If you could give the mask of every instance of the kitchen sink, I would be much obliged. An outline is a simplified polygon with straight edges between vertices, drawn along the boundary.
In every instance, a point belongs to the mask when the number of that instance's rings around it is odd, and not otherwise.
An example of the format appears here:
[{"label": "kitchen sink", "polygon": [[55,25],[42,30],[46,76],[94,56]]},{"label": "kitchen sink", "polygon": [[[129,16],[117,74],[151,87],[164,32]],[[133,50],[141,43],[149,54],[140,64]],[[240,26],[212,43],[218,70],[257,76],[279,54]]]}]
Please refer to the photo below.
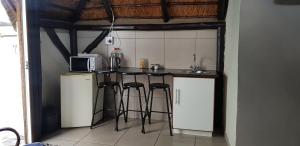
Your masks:
[{"label": "kitchen sink", "polygon": [[201,71],[203,70],[194,71],[191,70],[187,71],[187,73],[194,74],[199,74],[206,73],[206,71]]}]

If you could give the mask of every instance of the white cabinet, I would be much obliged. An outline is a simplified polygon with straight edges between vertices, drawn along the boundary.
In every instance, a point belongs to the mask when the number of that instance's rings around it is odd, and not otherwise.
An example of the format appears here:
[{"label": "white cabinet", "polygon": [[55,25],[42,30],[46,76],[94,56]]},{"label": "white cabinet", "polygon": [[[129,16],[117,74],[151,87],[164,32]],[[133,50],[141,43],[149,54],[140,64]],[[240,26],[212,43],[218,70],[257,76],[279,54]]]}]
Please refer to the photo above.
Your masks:
[{"label": "white cabinet", "polygon": [[[91,124],[93,109],[97,89],[95,77],[94,73],[68,73],[61,76],[61,128],[68,127],[73,127],[90,126]],[[98,101],[97,110],[102,109],[103,105],[103,93],[100,92]],[[95,121],[102,118],[102,112],[96,115]]]},{"label": "white cabinet", "polygon": [[214,131],[213,130],[214,104],[214,88],[215,80],[208,78],[188,78],[174,77],[174,84],[173,93],[174,97],[173,102],[173,128],[177,129],[194,130],[210,132]]}]

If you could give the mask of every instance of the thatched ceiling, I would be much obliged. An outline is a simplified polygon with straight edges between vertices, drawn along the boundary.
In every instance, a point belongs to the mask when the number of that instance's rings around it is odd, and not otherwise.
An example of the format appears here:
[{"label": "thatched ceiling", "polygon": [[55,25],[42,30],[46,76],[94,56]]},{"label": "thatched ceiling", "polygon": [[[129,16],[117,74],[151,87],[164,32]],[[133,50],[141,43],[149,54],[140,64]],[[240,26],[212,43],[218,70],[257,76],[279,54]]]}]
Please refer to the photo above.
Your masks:
[{"label": "thatched ceiling", "polygon": [[[81,0],[46,0],[46,8],[42,14],[42,18],[65,20],[75,21],[82,20],[110,20],[111,18],[110,13],[111,15],[110,9],[106,9],[105,1],[109,1],[109,6],[111,7],[116,18],[123,18],[146,19],[163,19],[164,13],[162,8],[162,4],[161,0],[88,0],[82,4],[84,5],[81,10],[80,6]],[[167,12],[170,18],[217,18],[218,12],[218,0],[167,0]],[[77,11],[80,10],[80,12]]]},{"label": "thatched ceiling", "polygon": [[[222,12],[220,9],[225,8],[222,4],[225,0],[42,0],[40,10],[40,18],[45,19],[58,20],[69,21],[73,23],[78,22],[106,21],[108,22],[112,20],[112,12],[117,20],[127,19],[144,20],[163,20],[167,22],[171,20],[170,22],[177,22],[178,19],[190,21],[189,20],[205,21],[209,20],[216,21]],[[15,14],[17,0],[1,0],[4,6],[10,15],[11,20],[15,21],[13,14]]]}]

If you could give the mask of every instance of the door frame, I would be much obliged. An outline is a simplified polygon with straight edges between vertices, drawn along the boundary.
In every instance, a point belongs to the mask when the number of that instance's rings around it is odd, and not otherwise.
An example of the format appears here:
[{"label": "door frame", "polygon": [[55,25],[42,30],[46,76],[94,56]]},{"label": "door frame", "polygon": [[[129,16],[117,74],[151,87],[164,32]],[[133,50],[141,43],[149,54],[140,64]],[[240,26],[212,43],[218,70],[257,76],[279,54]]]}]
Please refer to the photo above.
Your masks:
[{"label": "door frame", "polygon": [[17,17],[17,23],[19,39],[19,43],[21,68],[22,90],[23,107],[24,121],[24,130],[26,139],[26,143],[29,143],[40,140],[42,136],[42,82],[41,59],[40,36],[39,12],[40,6],[40,0],[25,0],[27,1],[22,1],[18,4]]}]

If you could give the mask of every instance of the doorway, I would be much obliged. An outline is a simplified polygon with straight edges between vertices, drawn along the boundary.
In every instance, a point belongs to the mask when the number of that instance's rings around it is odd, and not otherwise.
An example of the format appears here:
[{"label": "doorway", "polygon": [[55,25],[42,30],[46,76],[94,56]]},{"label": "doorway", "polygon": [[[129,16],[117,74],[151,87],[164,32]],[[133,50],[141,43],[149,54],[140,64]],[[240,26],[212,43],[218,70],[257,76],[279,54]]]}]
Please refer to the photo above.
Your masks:
[{"label": "doorway", "polygon": [[[13,128],[18,131],[21,137],[21,144],[24,144],[24,123],[23,110],[22,99],[21,78],[20,55],[18,47],[18,40],[17,33],[14,29],[10,22],[8,17],[1,3],[0,4],[0,46],[1,50],[0,57],[0,114],[0,128],[5,127],[9,127]],[[2,132],[0,135],[0,145],[14,145],[16,139],[15,135]]]}]

